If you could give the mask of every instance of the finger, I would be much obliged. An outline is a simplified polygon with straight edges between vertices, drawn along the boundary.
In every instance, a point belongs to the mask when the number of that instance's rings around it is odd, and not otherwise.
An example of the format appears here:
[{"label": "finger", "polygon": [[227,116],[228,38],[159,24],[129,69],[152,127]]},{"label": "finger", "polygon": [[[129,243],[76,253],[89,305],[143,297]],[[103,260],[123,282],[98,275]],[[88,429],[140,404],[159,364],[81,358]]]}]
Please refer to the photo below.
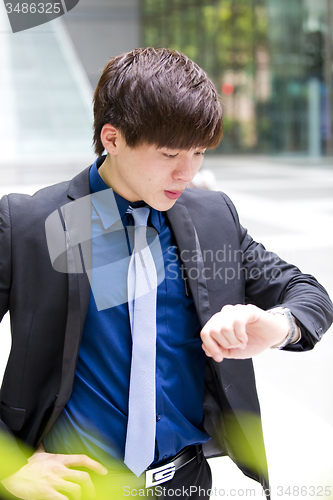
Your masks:
[{"label": "finger", "polygon": [[68,473],[62,477],[62,478],[79,484],[84,488],[86,492],[89,497],[94,498],[96,493],[95,487],[93,483],[89,474],[89,473],[82,471],[78,471],[70,469],[68,469]]},{"label": "finger", "polygon": [[[201,336],[203,343],[203,349],[207,356],[213,357],[216,362],[221,362],[228,350],[241,349],[245,349],[247,344],[247,335],[245,329],[245,321],[241,319],[245,311],[241,310],[246,306],[225,306],[220,313],[215,314],[207,323],[201,331]],[[234,318],[238,315],[238,319]]]},{"label": "finger", "polygon": [[217,313],[206,323],[201,332],[201,336],[203,343],[203,348],[206,354],[212,357],[217,362],[221,362],[224,356],[223,355],[222,349],[228,349],[240,346],[243,344],[236,338],[230,313],[234,311],[234,306],[225,306],[221,312]]},{"label": "finger", "polygon": [[52,488],[48,488],[43,492],[42,496],[39,496],[39,495],[35,497],[36,499],[51,500],[68,500],[68,496],[64,495],[61,493]]},{"label": "finger", "polygon": [[203,342],[203,348],[206,354],[213,358],[214,360],[218,362],[222,361],[223,357],[221,355],[221,348],[211,335],[210,329],[206,329],[201,331],[201,338]]},{"label": "finger", "polygon": [[232,346],[230,347],[236,348],[245,349],[248,341],[248,337],[246,331],[246,325],[244,321],[237,319],[239,320],[235,320],[233,325],[235,341],[234,341]]},{"label": "finger", "polygon": [[[217,345],[225,349],[228,349],[236,347],[240,347],[244,344],[237,338],[234,328],[234,322],[221,313],[218,313],[213,319],[210,323],[209,327],[206,331],[206,338],[210,337],[212,339],[217,343]],[[209,345],[213,348],[212,344]]]},{"label": "finger", "polygon": [[[237,336],[234,324],[226,324],[219,327],[219,329],[212,330],[211,334],[215,341],[224,349],[228,349],[240,347],[244,344],[237,338]],[[241,325],[238,327],[241,328]]]},{"label": "finger", "polygon": [[251,357],[251,355],[247,355],[246,352],[247,352],[246,349],[240,348],[236,348],[232,349],[225,349],[227,350],[221,349],[221,355],[226,359],[246,359]]},{"label": "finger", "polygon": [[81,492],[81,487],[79,484],[67,481],[63,479],[59,479],[54,487],[57,491],[65,492],[70,493],[71,497],[72,496],[73,500],[81,500],[81,496],[82,490]]},{"label": "finger", "polygon": [[63,459],[63,464],[69,467],[84,467],[89,469],[97,473],[103,475],[107,475],[108,471],[103,465],[87,456],[88,455],[62,455]]},{"label": "finger", "polygon": [[[229,348],[234,348],[238,347],[242,348],[247,342],[246,326],[249,319],[249,315],[250,311],[246,306],[239,304],[234,306],[230,305],[222,307],[220,321],[221,327],[221,331],[228,340],[230,344]],[[224,344],[223,347],[227,348]]]}]

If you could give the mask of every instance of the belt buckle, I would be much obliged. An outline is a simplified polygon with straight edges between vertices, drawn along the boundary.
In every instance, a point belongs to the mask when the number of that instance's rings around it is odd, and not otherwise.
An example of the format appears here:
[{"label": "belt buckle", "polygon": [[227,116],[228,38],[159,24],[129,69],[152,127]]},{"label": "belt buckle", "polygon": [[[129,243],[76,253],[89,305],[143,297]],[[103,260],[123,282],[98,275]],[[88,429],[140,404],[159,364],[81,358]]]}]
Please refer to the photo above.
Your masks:
[{"label": "belt buckle", "polygon": [[152,487],[170,480],[174,477],[175,471],[175,466],[174,462],[170,462],[162,466],[147,470],[146,473],[146,483],[145,487],[147,488]]}]

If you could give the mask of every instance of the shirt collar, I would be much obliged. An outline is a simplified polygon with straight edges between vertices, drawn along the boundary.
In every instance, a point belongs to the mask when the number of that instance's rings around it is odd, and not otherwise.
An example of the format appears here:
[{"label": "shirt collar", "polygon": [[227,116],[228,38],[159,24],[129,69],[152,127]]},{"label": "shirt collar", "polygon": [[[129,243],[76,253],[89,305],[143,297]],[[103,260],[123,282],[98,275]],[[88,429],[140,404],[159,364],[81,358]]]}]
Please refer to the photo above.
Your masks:
[{"label": "shirt collar", "polygon": [[[105,156],[102,156],[96,159],[89,172],[90,189],[92,196],[92,203],[98,214],[105,229],[107,229],[120,219],[124,217],[129,206],[136,208],[140,206],[146,206],[146,204],[142,201],[131,203],[108,187],[99,174],[98,169],[105,160]],[[161,230],[162,218],[163,216],[161,212],[149,207],[151,211],[149,218],[150,222],[159,234]]]}]

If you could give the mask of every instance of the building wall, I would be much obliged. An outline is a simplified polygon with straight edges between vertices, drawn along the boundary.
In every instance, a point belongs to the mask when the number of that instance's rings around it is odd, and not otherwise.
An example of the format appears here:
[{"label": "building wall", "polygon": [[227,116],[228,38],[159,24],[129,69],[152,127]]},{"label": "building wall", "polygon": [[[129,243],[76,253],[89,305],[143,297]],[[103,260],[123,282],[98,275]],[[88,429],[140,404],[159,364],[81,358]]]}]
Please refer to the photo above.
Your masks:
[{"label": "building wall", "polygon": [[99,78],[101,71],[109,59],[111,57],[130,50],[140,45],[140,23],[139,0],[80,0],[78,5],[62,18],[72,40],[78,55],[90,81],[94,89]]}]

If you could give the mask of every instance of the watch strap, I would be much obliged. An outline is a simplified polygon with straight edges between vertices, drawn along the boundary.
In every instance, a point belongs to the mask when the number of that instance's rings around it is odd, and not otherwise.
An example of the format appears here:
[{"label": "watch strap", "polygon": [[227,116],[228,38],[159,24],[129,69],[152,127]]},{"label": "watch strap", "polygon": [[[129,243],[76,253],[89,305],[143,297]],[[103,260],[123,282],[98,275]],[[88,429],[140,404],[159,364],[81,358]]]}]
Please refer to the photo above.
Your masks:
[{"label": "watch strap", "polygon": [[281,314],[285,316],[287,318],[289,326],[289,331],[282,343],[273,346],[270,348],[281,349],[288,345],[293,339],[295,335],[297,326],[293,317],[290,310],[287,308],[281,307],[277,307],[266,311],[269,313],[274,315],[275,314]]}]

